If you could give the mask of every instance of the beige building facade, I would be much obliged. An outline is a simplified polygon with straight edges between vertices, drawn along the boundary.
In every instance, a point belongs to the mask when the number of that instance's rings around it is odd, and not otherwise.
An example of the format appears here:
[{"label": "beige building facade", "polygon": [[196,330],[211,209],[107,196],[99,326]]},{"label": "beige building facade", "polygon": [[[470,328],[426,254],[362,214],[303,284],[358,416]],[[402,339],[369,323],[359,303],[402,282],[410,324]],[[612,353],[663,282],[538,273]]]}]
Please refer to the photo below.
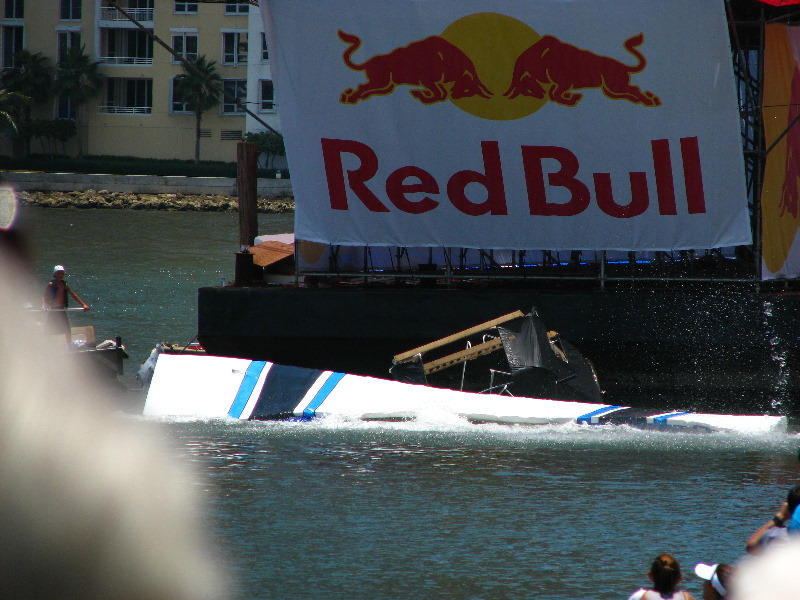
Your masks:
[{"label": "beige building facade", "polygon": [[[15,54],[20,48],[47,56],[54,67],[67,47],[82,46],[106,78],[100,93],[79,109],[83,152],[88,155],[106,155],[172,159],[193,159],[195,142],[195,116],[174,94],[175,77],[183,72],[180,61],[144,31],[105,0],[0,0],[0,59],[4,68],[13,67]],[[226,91],[248,107],[259,118],[246,117],[246,112],[223,94],[219,106],[202,114],[200,160],[236,161],[236,145],[248,128],[252,131],[265,130],[259,119],[278,129],[278,120],[272,94],[268,52],[258,8],[246,2],[201,2],[181,0],[118,0],[117,4],[147,30],[187,59],[202,55],[215,63]],[[74,118],[76,108],[55,98],[34,106],[33,119]],[[0,155],[11,155],[11,142],[7,135],[0,140]],[[63,148],[71,156],[77,152],[77,141],[73,139]],[[43,151],[34,139],[31,152]]]}]

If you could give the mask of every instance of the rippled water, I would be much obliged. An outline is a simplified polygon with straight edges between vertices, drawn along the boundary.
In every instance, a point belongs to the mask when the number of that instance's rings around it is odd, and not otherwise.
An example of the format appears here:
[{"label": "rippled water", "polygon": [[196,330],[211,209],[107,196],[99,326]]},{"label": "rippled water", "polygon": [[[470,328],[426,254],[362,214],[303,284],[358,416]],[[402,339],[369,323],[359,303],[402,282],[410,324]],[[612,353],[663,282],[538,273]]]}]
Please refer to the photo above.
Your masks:
[{"label": "rippled water", "polygon": [[[798,476],[798,438],[794,435],[757,436],[647,432],[620,427],[513,427],[447,422],[376,424],[323,421],[307,423],[269,423],[185,420],[160,422],[164,438],[197,469],[197,484],[204,491],[213,538],[237,586],[235,598],[297,600],[491,599],[538,598],[558,600],[623,598],[645,583],[651,559],[661,552],[673,552],[686,570],[686,588],[699,598],[701,587],[691,571],[695,561],[733,562],[741,555],[746,538],[771,515]],[[235,214],[41,209],[26,209],[23,214],[34,240],[37,273],[44,287],[53,264],[66,263],[68,280],[93,310],[73,316],[75,324],[94,323],[101,339],[121,335],[132,357],[127,372],[132,373],[158,340],[186,343],[196,334],[196,289],[232,278],[238,221]],[[261,233],[291,231],[291,216],[260,215]]]},{"label": "rippled water", "polygon": [[622,599],[645,582],[650,561],[659,553],[672,552],[686,569],[687,588],[701,598],[701,587],[691,571],[695,561],[732,562],[741,556],[746,538],[773,512],[798,474],[795,436],[760,437],[651,433],[623,428],[470,426],[430,431],[425,424],[378,426],[340,423],[262,423],[188,422],[169,424],[168,430],[205,479],[216,538],[223,543],[225,561],[235,574],[241,598],[330,599],[364,598],[376,600],[404,598],[501,599],[509,598]]}]

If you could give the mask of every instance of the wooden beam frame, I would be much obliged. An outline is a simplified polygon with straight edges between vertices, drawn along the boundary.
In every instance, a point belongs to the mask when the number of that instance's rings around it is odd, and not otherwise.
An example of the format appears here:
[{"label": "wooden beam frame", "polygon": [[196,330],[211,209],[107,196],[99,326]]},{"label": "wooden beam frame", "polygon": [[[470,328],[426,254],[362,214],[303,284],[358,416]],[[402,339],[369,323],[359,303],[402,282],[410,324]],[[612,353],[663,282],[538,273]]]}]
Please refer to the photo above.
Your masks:
[{"label": "wooden beam frame", "polygon": [[[399,354],[393,357],[394,363],[401,363],[406,362],[415,356],[429,351],[489,329],[495,328],[500,324],[525,316],[522,312],[518,310],[480,324],[459,332]],[[482,346],[480,345],[474,348]]]}]

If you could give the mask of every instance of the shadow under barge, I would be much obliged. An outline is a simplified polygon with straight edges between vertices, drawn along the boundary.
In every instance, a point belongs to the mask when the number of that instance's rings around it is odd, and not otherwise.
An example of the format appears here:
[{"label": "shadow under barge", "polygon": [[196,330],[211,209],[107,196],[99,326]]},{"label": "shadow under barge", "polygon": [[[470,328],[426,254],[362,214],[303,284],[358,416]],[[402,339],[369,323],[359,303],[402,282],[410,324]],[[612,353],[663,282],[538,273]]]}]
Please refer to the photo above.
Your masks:
[{"label": "shadow under barge", "polygon": [[[259,285],[201,288],[198,297],[198,339],[210,354],[270,361],[275,363],[390,378],[391,357],[505,313],[535,307],[549,329],[557,331],[594,364],[606,403],[696,411],[796,416],[799,410],[800,382],[798,375],[798,333],[800,329],[800,290],[756,291],[726,284],[685,285],[599,290],[548,282],[508,285],[489,282],[430,287],[409,279],[406,285],[386,282],[350,282],[312,288]],[[430,378],[429,385],[459,389],[460,380]],[[475,371],[504,367],[488,358],[476,361]],[[464,387],[470,392],[487,388],[487,381],[477,381]]]}]

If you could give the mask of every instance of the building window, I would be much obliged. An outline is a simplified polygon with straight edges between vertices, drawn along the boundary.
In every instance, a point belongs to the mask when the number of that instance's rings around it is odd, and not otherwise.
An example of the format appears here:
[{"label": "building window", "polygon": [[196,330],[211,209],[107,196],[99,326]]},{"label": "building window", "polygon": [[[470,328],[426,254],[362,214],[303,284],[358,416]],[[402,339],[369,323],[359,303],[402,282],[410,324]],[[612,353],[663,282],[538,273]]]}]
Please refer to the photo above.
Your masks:
[{"label": "building window", "polygon": [[77,116],[75,108],[71,99],[58,97],[56,100],[56,106],[55,115],[57,119],[64,119],[75,120]]},{"label": "building window", "polygon": [[246,101],[246,92],[247,84],[246,80],[223,80],[223,87],[224,93],[222,100],[222,114],[228,115],[237,114],[244,114],[244,110],[231,100],[230,96],[236,97],[240,104],[244,105]]},{"label": "building window", "polygon": [[198,11],[198,2],[185,1],[175,0],[174,5],[174,13],[191,14],[196,14]]},{"label": "building window", "polygon": [[100,108],[101,112],[117,114],[152,114],[152,79],[107,78],[106,83],[106,105]]},{"label": "building window", "polygon": [[265,62],[269,60],[269,52],[266,34],[262,32],[261,35],[261,62]]},{"label": "building window", "polygon": [[70,30],[66,31],[58,31],[58,48],[57,61],[60,63],[65,57],[68,51],[73,48],[81,48],[81,35],[80,31],[75,31]]},{"label": "building window", "polygon": [[260,80],[260,110],[263,112],[275,111],[274,102],[274,95],[273,82],[269,80]]},{"label": "building window", "polygon": [[194,113],[189,109],[188,102],[184,100],[178,92],[178,77],[171,79],[171,95],[172,99],[171,106],[171,112],[174,114],[185,114]]},{"label": "building window", "polygon": [[246,2],[225,2],[225,14],[247,14],[249,11],[249,4]]},{"label": "building window", "polygon": [[82,0],[61,0],[60,7],[61,5],[60,18],[63,20],[81,20],[81,6]]},{"label": "building window", "polygon": [[144,32],[139,30],[125,29],[103,29],[104,34],[101,40],[101,51],[100,62],[107,64],[129,64],[148,65],[153,63],[153,40]]},{"label": "building window", "polygon": [[2,68],[11,68],[15,66],[15,57],[18,52],[23,49],[23,27],[11,26],[4,26],[2,29]]},{"label": "building window", "polygon": [[8,19],[24,19],[24,0],[6,0],[4,16]]},{"label": "building window", "polygon": [[225,32],[223,35],[223,64],[232,65],[247,64],[248,40],[248,34],[245,32]]},{"label": "building window", "polygon": [[[172,33],[172,47],[179,56],[185,60],[196,60],[198,57],[198,37],[196,33]],[[173,62],[181,62],[174,57],[173,57]]]}]

